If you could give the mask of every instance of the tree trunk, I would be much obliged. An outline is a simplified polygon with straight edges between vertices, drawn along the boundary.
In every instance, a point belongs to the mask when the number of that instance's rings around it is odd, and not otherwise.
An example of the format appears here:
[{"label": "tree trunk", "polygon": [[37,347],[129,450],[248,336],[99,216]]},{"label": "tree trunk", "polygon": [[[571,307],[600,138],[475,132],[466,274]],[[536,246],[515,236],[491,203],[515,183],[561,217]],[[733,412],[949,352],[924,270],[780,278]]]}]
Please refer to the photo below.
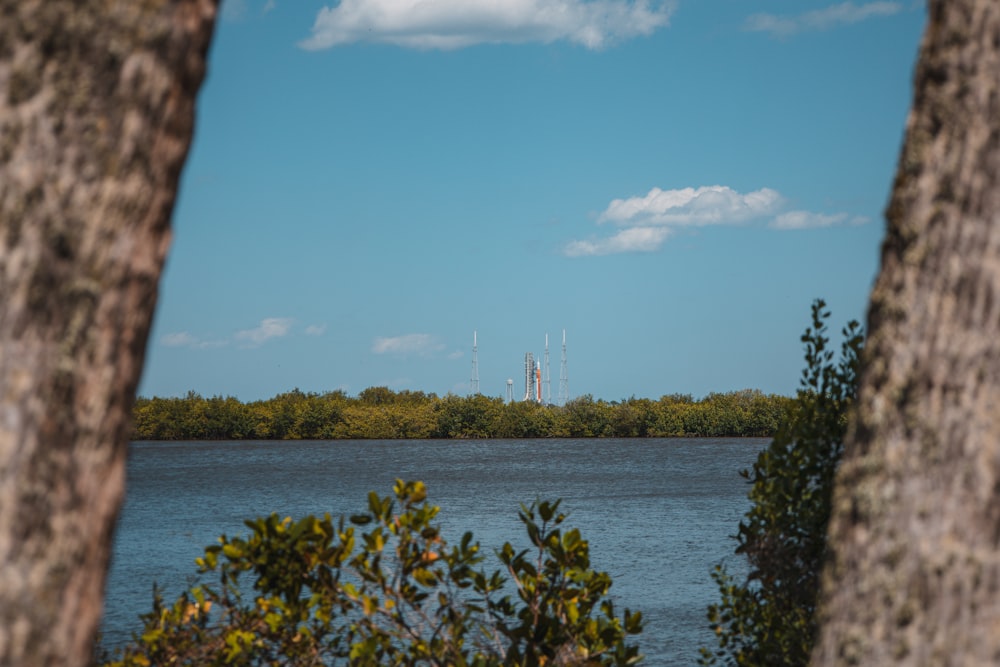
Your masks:
[{"label": "tree trunk", "polygon": [[215,16],[215,0],[0,0],[0,393],[0,665],[86,665],[100,616],[113,527],[123,495],[124,467],[131,406],[140,375],[161,269],[169,239],[169,219],[193,127],[194,99],[204,75],[205,58]]},{"label": "tree trunk", "polygon": [[995,0],[932,0],[915,79],[915,97],[889,207],[881,270],[871,297],[865,362],[859,387],[858,410],[837,480],[830,530],[831,558],[824,576],[820,639],[812,658],[815,665],[1000,665],[1000,289],[1000,4]]}]

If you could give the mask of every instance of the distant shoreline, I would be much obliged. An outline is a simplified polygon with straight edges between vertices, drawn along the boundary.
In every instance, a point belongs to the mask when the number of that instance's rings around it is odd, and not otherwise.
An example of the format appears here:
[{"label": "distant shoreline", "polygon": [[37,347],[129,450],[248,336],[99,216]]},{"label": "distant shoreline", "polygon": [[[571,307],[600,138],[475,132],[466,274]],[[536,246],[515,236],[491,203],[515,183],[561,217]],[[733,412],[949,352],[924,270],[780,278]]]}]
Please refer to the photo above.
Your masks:
[{"label": "distant shoreline", "polygon": [[750,389],[725,393],[713,393],[699,400],[683,394],[666,395],[656,400],[632,398],[609,402],[582,395],[560,406],[524,401],[507,403],[503,399],[478,395],[466,397],[446,396],[373,387],[352,398],[341,392],[305,393],[295,389],[266,400],[244,403],[232,397],[204,397],[192,391],[182,398],[137,398],[133,411],[134,423],[132,441],[335,440],[524,439],[528,438],[771,437],[785,417],[793,399]]}]

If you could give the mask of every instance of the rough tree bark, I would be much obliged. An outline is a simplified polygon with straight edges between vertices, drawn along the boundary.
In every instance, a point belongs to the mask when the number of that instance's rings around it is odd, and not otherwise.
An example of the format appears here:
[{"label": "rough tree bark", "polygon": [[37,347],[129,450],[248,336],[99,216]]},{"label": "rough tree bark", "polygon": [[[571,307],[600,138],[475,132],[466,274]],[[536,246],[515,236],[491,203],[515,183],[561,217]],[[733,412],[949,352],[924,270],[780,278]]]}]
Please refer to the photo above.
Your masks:
[{"label": "rough tree bark", "polygon": [[124,466],[131,405],[140,375],[180,170],[192,136],[194,99],[205,72],[205,58],[215,18],[215,0],[0,0],[0,403],[0,665],[85,665],[99,620],[113,526],[123,494]]},{"label": "rough tree bark", "polygon": [[1000,279],[1000,3],[995,0],[932,0],[915,76],[915,96],[887,215],[888,230],[882,253],[882,267],[871,296],[865,366],[859,384],[858,413],[838,475],[830,529],[831,561],[825,573],[820,638],[813,656],[814,665],[1000,665]]}]

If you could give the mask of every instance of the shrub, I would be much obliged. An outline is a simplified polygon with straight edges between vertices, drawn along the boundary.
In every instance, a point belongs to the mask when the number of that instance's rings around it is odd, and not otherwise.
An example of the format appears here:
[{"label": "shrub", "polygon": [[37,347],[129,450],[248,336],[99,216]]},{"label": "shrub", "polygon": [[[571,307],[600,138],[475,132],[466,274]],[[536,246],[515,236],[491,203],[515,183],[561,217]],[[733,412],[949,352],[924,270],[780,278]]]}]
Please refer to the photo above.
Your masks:
[{"label": "shrub", "polygon": [[841,457],[848,411],[856,395],[858,359],[864,340],[857,322],[851,321],[842,331],[843,341],[838,359],[830,348],[825,321],[831,316],[819,299],[812,305],[812,326],[802,335],[806,364],[797,396],[770,446],[761,453],[750,471],[741,473],[751,482],[751,508],[739,525],[736,553],[746,556],[749,573],[741,583],[720,564],[712,573],[721,593],[721,602],[709,607],[708,618],[720,644],[716,650],[702,649],[702,665],[807,665],[816,634],[815,612],[819,590],[819,578],[826,552],[826,531],[829,520],[834,473]]},{"label": "shrub", "polygon": [[637,646],[627,642],[628,636],[641,633],[641,614],[628,611],[618,618],[607,595],[612,582],[608,574],[590,569],[588,544],[577,530],[564,528],[565,515],[559,512],[559,502],[536,502],[519,513],[532,547],[521,551],[506,542],[497,554],[507,574],[479,570],[483,557],[471,533],[465,533],[457,545],[448,545],[433,522],[440,508],[427,504],[424,483],[396,481],[393,498],[369,494],[367,511],[334,522],[329,515],[294,520],[273,515],[246,522],[251,531],[247,538],[222,538],[196,561],[202,574],[217,574],[219,584],[193,586],[169,606],[155,592],[152,611],[142,617],[143,629],[111,665],[439,665],[484,667],[498,665],[632,665],[642,660]]}]

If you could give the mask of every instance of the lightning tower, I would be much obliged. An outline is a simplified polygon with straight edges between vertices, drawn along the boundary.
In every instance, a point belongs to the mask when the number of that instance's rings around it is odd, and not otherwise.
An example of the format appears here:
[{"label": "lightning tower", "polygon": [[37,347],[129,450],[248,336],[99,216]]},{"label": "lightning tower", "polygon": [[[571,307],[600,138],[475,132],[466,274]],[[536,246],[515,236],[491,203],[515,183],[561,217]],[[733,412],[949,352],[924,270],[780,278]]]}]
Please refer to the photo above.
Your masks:
[{"label": "lightning tower", "polygon": [[545,335],[544,362],[544,379],[543,383],[544,387],[544,401],[547,405],[551,403],[551,385],[550,360],[548,338],[547,332]]},{"label": "lightning tower", "polygon": [[477,331],[474,331],[474,340],[472,352],[472,370],[470,382],[470,395],[474,396],[480,393],[479,381],[478,360]]},{"label": "lightning tower", "polygon": [[559,404],[564,406],[569,401],[568,378],[566,344],[566,332],[563,330],[560,376],[559,393],[558,398]]}]

